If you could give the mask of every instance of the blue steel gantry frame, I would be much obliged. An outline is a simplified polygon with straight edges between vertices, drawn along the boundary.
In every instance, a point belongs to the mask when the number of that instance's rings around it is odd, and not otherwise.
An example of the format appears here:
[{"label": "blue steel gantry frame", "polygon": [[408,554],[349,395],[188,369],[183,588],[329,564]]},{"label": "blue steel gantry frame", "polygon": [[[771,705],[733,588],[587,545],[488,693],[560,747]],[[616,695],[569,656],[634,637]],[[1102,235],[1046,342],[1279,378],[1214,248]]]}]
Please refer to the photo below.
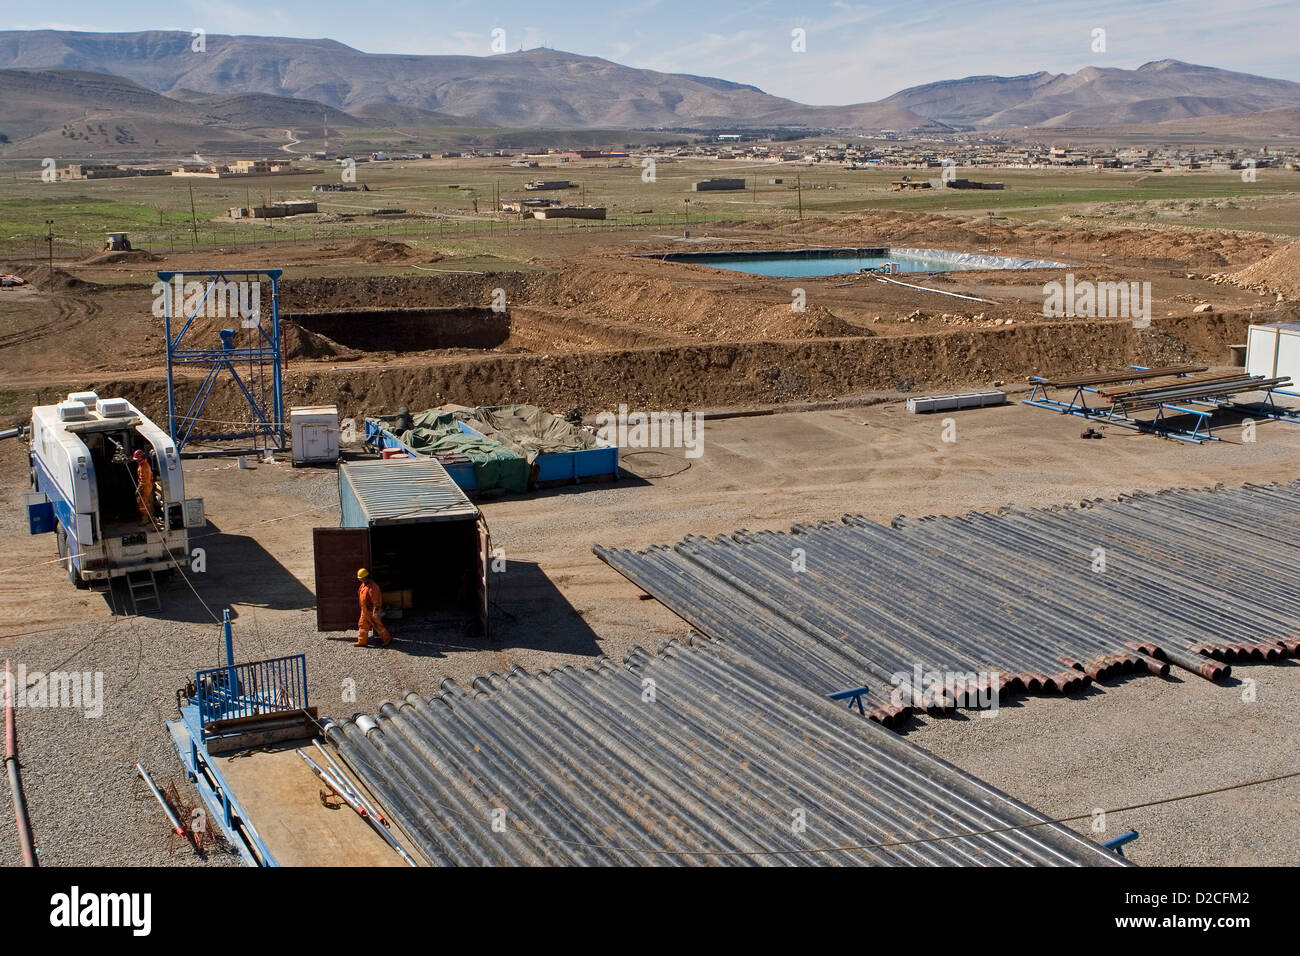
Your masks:
[{"label": "blue steel gantry frame", "polygon": [[[278,284],[282,271],[278,269],[257,270],[209,270],[157,272],[164,285],[164,325],[166,349],[169,431],[179,450],[190,440],[261,439],[281,450],[285,447],[285,423],[282,376],[282,359],[278,306]],[[250,407],[251,415],[249,430],[194,433],[207,400],[223,370],[228,372]],[[205,313],[225,318],[231,300],[246,308],[252,297],[242,294],[250,281],[258,284],[257,309],[247,309],[252,314],[227,316],[239,319],[240,329],[221,331],[219,346],[194,348],[181,347],[196,318]],[[183,366],[206,367],[207,372],[186,412],[177,415],[175,368]],[[270,309],[261,306],[260,286],[264,277],[270,280]],[[184,291],[187,283],[202,283],[202,296],[192,296]],[[234,339],[242,332],[248,332],[248,345],[237,346]],[[227,295],[228,283],[238,283],[235,297]],[[184,320],[173,335],[174,319]],[[181,299],[175,299],[179,287]]]}]

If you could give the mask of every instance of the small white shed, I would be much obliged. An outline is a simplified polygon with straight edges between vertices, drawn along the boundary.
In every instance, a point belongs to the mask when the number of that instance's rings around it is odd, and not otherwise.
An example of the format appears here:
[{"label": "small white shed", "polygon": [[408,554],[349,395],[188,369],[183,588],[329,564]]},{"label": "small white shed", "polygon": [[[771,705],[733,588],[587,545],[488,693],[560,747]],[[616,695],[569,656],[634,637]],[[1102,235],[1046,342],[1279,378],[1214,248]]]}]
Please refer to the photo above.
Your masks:
[{"label": "small white shed", "polygon": [[333,405],[323,406],[304,406],[291,408],[289,419],[292,448],[292,461],[295,466],[309,464],[333,464],[339,460],[339,419],[337,407]]}]

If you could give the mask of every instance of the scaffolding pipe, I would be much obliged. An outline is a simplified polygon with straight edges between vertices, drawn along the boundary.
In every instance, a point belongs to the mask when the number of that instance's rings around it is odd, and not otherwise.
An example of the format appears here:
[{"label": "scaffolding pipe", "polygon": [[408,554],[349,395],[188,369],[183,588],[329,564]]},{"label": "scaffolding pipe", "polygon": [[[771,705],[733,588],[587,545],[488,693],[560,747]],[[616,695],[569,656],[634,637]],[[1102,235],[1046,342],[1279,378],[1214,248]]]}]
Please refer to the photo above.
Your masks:
[{"label": "scaffolding pipe", "polygon": [[381,836],[410,866],[415,867],[416,863],[391,834],[370,815],[367,811],[351,794],[347,787],[337,781],[305,752],[300,748],[295,751],[309,766],[315,775],[341,798]]},{"label": "scaffolding pipe", "polygon": [[13,710],[13,678],[10,668],[10,662],[6,658],[4,676],[4,695],[6,728],[5,743],[5,764],[12,799],[22,858],[25,866],[36,869],[39,865],[31,831],[31,826],[21,780],[20,766],[17,757],[16,729]]},{"label": "scaffolding pipe", "polygon": [[327,750],[318,741],[312,740],[313,746],[323,755],[330,765],[334,775],[343,786],[347,787],[354,799],[363,806],[371,817],[387,827],[389,823],[378,810],[358,788],[351,786],[351,781]]},{"label": "scaffolding pipe", "polygon": [[940,294],[965,300],[974,301],[991,304],[995,304],[992,300],[971,296],[964,295],[902,282],[882,276],[877,275],[873,277],[878,281],[886,282],[917,290]]},{"label": "scaffolding pipe", "polygon": [[173,830],[179,836],[185,839],[185,831],[173,809],[165,800],[163,795],[141,763],[137,763],[136,767],[138,774],[148,787],[168,818]]}]

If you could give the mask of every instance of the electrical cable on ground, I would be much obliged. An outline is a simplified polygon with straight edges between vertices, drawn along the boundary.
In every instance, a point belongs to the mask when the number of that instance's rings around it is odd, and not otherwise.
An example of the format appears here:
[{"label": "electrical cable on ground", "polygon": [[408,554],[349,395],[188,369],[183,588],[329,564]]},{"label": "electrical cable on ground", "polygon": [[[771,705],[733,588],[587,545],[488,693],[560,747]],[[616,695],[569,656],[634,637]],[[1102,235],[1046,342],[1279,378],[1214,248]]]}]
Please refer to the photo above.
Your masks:
[{"label": "electrical cable on ground", "polygon": [[[179,563],[172,554],[170,548],[164,546],[164,551],[183,580],[193,593],[196,598],[215,623],[222,624],[222,619],[216,615],[203,599]],[[152,502],[146,503],[150,521],[158,532],[165,535],[165,531],[159,521],[153,514]],[[122,463],[127,472],[136,493],[136,498],[139,499],[139,486],[135,476],[131,471],[129,464],[124,459]]]}]

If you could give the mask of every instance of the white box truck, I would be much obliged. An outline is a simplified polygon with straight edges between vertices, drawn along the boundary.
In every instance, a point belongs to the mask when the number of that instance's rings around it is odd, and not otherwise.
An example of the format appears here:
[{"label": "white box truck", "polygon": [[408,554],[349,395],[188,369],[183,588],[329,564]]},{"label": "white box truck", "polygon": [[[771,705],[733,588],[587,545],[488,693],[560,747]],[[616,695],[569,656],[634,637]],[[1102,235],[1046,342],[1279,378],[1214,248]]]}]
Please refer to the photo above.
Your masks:
[{"label": "white box truck", "polygon": [[[124,398],[101,399],[95,392],[79,392],[57,404],[33,407],[29,437],[32,492],[25,497],[32,534],[54,532],[60,557],[65,559],[70,580],[81,589],[96,583],[107,585],[113,578],[172,570],[188,561],[188,529],[204,525],[203,499],[185,499],[181,458],[171,437]],[[143,450],[156,476],[157,501],[152,522],[141,516],[136,499],[136,468],[132,455]]]}]

